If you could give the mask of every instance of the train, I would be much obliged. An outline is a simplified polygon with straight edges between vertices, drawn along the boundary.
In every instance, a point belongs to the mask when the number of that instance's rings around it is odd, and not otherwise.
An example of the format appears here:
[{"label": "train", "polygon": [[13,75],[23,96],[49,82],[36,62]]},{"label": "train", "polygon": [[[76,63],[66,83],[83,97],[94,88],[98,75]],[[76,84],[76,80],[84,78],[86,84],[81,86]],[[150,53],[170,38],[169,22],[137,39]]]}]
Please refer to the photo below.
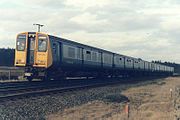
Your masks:
[{"label": "train", "polygon": [[15,67],[21,67],[25,69],[24,77],[26,77],[30,82],[34,78],[45,80],[49,80],[59,78],[57,79],[68,77],[108,77],[129,76],[133,76],[164,75],[172,75],[174,71],[174,68],[169,66],[159,64],[146,61],[140,58],[136,58],[112,52],[102,49],[83,44],[59,37],[40,32],[23,32],[18,34],[16,38],[15,61]]}]

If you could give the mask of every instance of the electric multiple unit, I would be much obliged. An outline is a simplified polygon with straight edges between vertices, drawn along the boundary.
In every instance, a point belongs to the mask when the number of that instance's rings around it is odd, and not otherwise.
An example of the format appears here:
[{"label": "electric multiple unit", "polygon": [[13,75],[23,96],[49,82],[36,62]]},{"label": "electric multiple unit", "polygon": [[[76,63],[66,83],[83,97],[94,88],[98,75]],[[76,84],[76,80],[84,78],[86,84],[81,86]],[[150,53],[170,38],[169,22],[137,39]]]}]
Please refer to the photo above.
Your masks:
[{"label": "electric multiple unit", "polygon": [[25,32],[17,35],[16,47],[15,58],[15,66],[24,67],[26,72],[24,76],[31,80],[34,78],[51,79],[67,77],[82,76],[92,76],[96,77],[103,76],[108,76],[131,75],[170,75],[174,72],[174,68],[164,65],[148,62],[141,59],[131,57],[115,53],[101,49],[82,44],[65,39],[43,33],[37,32]]}]

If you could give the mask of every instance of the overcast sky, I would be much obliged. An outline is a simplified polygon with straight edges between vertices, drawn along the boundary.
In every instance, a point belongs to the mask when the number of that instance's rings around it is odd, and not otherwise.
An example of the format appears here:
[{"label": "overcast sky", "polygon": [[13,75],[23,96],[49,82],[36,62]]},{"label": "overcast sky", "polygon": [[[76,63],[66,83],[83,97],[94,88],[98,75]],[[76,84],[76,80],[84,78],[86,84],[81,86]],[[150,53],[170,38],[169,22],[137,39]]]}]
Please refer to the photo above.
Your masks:
[{"label": "overcast sky", "polygon": [[179,48],[180,40],[180,0],[0,0],[0,47],[15,47],[15,38],[17,33],[25,31],[35,31],[37,30],[33,23],[40,23],[45,25],[42,29],[43,32],[69,39],[82,43],[101,48],[115,52],[140,58],[151,61],[152,60],[158,60],[176,62],[180,63],[180,46]]}]

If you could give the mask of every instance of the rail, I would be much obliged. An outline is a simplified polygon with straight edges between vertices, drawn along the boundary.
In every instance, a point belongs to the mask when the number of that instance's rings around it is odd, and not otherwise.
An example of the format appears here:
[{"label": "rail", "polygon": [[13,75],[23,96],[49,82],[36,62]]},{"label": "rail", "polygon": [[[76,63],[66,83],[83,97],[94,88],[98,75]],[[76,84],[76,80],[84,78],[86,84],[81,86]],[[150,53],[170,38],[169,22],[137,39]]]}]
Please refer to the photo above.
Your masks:
[{"label": "rail", "polygon": [[[18,98],[36,96],[40,96],[45,94],[45,95],[53,93],[65,92],[68,91],[84,89],[97,87],[106,86],[117,84],[122,84],[131,83],[131,84],[143,81],[143,79],[139,79],[121,78],[114,78],[112,81],[112,77],[111,79],[91,80],[74,80],[58,81],[54,81],[48,82],[50,83],[44,82],[45,83],[40,82],[28,84],[18,84],[14,85],[0,86],[0,101],[1,101],[13,98]],[[152,83],[152,80],[157,80],[157,78],[151,78],[153,79],[149,79]],[[148,81],[147,79],[147,83]]]}]

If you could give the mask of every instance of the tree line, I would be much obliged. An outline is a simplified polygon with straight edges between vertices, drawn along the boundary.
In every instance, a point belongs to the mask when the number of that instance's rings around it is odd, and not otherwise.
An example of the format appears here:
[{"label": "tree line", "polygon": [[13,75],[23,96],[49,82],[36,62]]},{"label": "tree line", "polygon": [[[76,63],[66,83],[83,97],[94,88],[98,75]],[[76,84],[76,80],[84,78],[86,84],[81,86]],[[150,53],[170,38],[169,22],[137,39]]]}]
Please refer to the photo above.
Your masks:
[{"label": "tree line", "polygon": [[14,60],[15,50],[10,48],[4,49],[6,48],[0,48],[0,66],[11,66],[9,67],[14,66]]}]

